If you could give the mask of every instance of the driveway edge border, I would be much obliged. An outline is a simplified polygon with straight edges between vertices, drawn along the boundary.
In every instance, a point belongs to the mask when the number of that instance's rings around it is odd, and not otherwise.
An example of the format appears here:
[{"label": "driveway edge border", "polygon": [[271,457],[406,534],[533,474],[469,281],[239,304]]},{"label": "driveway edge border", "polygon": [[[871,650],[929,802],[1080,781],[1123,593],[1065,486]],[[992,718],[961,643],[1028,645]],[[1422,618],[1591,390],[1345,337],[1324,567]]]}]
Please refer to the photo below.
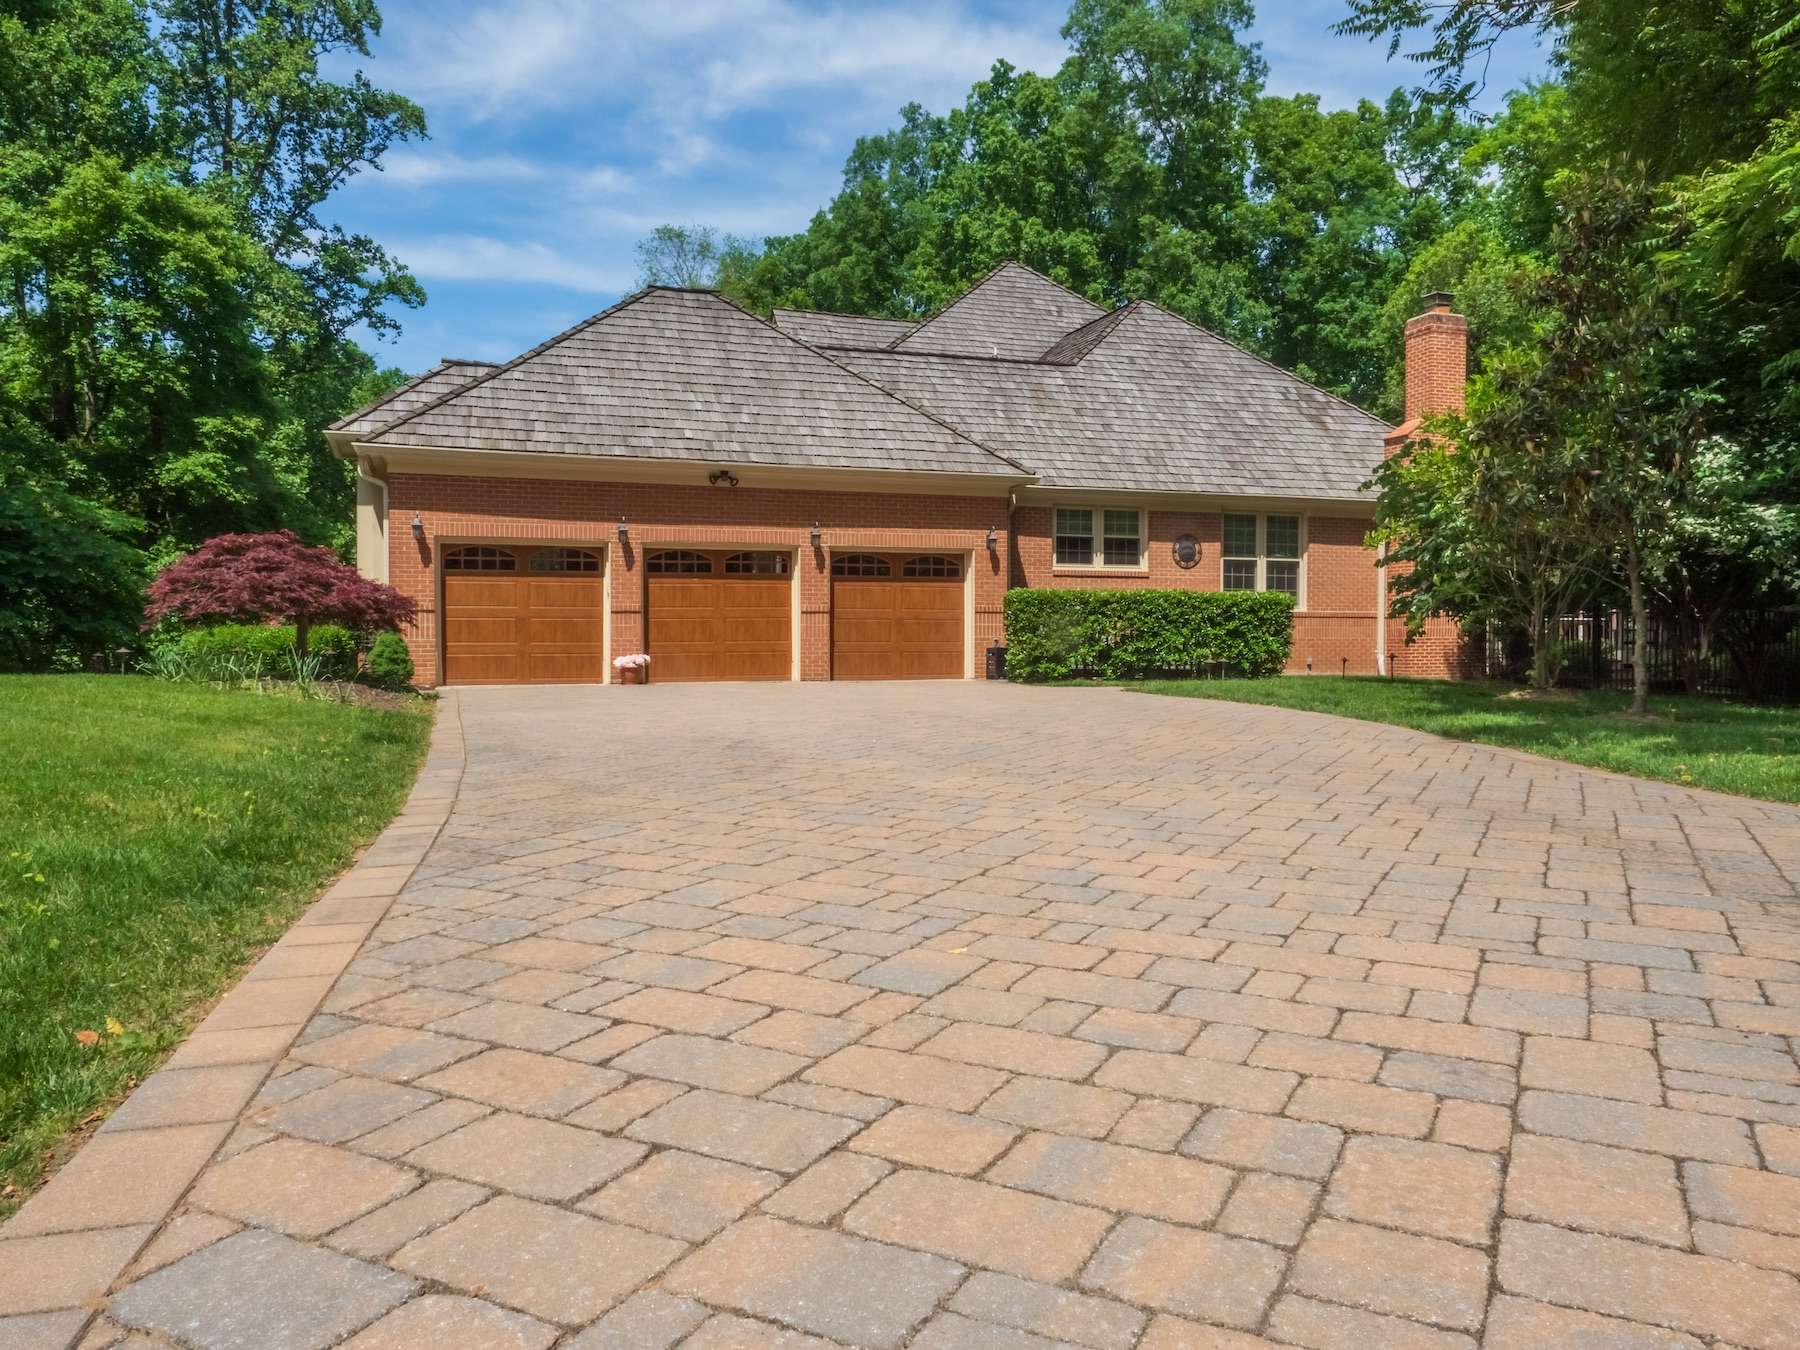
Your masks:
[{"label": "driveway edge border", "polygon": [[401,810],[362,854],[245,973],[155,1073],[142,1081],[52,1179],[0,1228],[0,1343],[70,1345],[80,1336],[114,1282],[131,1267],[226,1140],[240,1115],[334,986],[430,849],[454,808],[466,763],[460,704],[452,692],[441,696],[424,763]]}]

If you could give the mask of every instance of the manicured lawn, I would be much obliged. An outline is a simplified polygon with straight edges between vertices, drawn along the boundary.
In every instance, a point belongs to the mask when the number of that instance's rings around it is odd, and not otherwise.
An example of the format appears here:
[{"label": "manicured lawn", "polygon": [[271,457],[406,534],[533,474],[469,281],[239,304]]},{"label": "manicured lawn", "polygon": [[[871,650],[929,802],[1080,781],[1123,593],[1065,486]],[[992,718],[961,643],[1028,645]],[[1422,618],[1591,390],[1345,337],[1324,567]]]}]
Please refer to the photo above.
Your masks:
[{"label": "manicured lawn", "polygon": [[1628,694],[1584,691],[1567,699],[1530,700],[1513,697],[1515,686],[1353,677],[1287,676],[1264,680],[1183,680],[1139,682],[1126,686],[1146,692],[1281,706],[1405,726],[1454,739],[1517,749],[1617,772],[1769,800],[1800,803],[1800,709],[1741,704],[1706,697],[1652,696],[1648,721],[1627,717]]},{"label": "manicured lawn", "polygon": [[70,1132],[146,1073],[263,946],[275,940],[314,893],[399,809],[422,758],[430,727],[429,706],[386,710],[117,676],[0,676],[0,1106],[0,1218],[42,1178],[46,1156]]}]

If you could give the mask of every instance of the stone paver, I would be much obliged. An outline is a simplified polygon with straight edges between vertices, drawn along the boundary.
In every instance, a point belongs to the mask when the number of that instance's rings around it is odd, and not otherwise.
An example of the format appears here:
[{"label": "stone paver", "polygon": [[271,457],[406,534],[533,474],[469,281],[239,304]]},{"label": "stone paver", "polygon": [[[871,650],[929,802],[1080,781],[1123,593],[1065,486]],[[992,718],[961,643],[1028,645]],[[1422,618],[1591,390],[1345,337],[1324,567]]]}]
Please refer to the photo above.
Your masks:
[{"label": "stone paver", "polygon": [[247,1231],[211,1246],[133,1284],[111,1302],[108,1316],[124,1325],[162,1333],[201,1350],[319,1350],[400,1305],[416,1287],[417,1282],[399,1273],[265,1231]]},{"label": "stone paver", "polygon": [[401,1248],[390,1260],[398,1269],[486,1297],[542,1319],[567,1324],[594,1319],[682,1254],[683,1243],[513,1196],[500,1196]]},{"label": "stone paver", "polygon": [[444,698],[431,760],[401,818],[0,1236],[0,1344],[71,1346],[96,1321],[91,1346],[519,1346],[1166,1350],[1539,1348],[1800,1350],[1800,811],[1632,781],[1370,724],[1133,693],[924,684],[460,690]]}]

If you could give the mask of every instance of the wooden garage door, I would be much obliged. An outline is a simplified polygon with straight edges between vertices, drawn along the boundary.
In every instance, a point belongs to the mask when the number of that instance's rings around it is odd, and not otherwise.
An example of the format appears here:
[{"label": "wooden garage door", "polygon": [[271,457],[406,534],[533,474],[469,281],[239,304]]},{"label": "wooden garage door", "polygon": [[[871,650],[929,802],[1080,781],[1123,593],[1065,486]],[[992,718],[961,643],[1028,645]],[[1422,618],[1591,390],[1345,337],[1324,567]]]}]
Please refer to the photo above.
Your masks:
[{"label": "wooden garage door", "polygon": [[602,561],[598,551],[562,548],[523,549],[471,546],[446,550],[443,560],[446,681],[450,683],[568,683],[600,681],[604,674]]},{"label": "wooden garage door", "polygon": [[964,581],[961,561],[951,556],[848,554],[834,557],[832,564],[832,676],[837,680],[959,678],[964,676]]},{"label": "wooden garage door", "polygon": [[784,680],[792,676],[792,598],[789,560],[786,554],[771,552],[702,552],[690,550],[666,550],[650,553],[645,560],[647,651],[651,658],[650,677],[653,682]]}]

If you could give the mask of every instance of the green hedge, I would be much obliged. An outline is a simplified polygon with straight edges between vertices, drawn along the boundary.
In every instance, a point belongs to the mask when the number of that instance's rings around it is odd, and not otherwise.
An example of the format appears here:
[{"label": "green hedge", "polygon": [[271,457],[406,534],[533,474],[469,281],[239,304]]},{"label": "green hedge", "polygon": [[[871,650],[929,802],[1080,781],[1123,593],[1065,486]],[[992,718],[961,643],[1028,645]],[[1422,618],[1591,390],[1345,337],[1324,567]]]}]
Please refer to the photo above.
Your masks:
[{"label": "green hedge", "polygon": [[1008,677],[1028,683],[1077,677],[1116,679],[1188,674],[1216,674],[1257,677],[1279,674],[1290,659],[1293,599],[1280,593],[1155,590],[1075,590],[1011,589],[1004,600]]},{"label": "green hedge", "polygon": [[[181,635],[178,646],[183,656],[199,665],[211,667],[229,660],[241,663],[260,662],[263,674],[279,678],[289,673],[289,658],[294,649],[295,629],[290,625],[225,624],[188,630]],[[356,676],[358,665],[355,635],[346,629],[328,624],[311,627],[308,637],[308,655],[320,662],[320,678],[347,680]]]}]

